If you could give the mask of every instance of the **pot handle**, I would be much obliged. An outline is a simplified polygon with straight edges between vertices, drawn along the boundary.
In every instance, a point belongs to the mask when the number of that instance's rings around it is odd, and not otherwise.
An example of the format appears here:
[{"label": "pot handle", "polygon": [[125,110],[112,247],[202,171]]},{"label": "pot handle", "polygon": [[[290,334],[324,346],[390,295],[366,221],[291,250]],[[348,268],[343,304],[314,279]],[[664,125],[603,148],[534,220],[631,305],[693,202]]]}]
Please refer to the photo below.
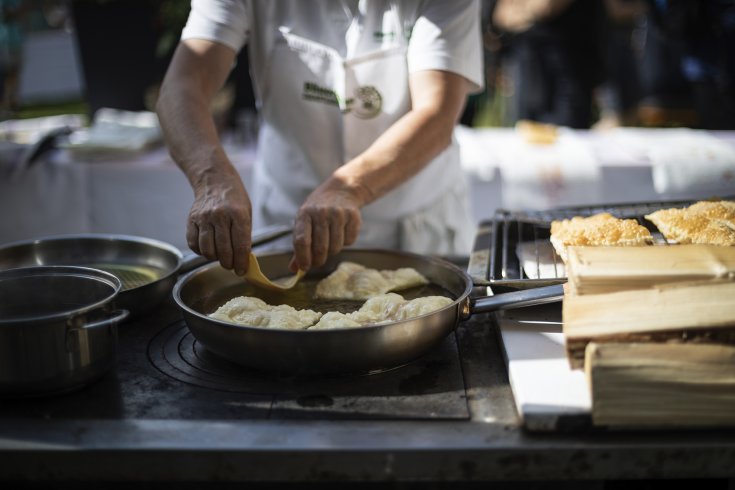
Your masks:
[{"label": "pot handle", "polygon": [[553,285],[498,294],[493,296],[472,299],[470,303],[470,309],[471,313],[483,313],[506,309],[511,309],[562,301],[564,293],[564,284]]},{"label": "pot handle", "polygon": [[[293,227],[282,225],[275,225],[258,231],[253,234],[251,246],[254,248],[265,244],[292,233]],[[182,274],[192,271],[197,268],[213,261],[209,259],[193,252],[187,252],[183,258],[179,273]]]},{"label": "pot handle", "polygon": [[121,321],[128,317],[130,311],[126,310],[114,310],[110,317],[97,321],[86,324],[75,326],[68,325],[65,338],[67,352],[71,353],[88,352],[88,338],[89,330],[93,330],[99,328],[103,328]]},{"label": "pot handle", "polygon": [[108,325],[116,322],[120,322],[129,316],[129,310],[115,310],[110,317],[97,321],[82,325],[77,328],[82,329],[93,329],[108,326]]}]

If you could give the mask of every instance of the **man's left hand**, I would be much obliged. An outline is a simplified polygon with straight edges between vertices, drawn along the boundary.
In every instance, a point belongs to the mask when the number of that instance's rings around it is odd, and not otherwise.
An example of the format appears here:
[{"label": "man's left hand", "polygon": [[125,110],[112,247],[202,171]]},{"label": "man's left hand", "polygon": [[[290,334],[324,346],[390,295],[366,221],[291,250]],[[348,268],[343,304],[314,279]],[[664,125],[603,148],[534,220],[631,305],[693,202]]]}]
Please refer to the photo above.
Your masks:
[{"label": "man's left hand", "polygon": [[356,241],[361,225],[360,200],[354,193],[346,189],[334,189],[328,182],[313,191],[301,207],[296,218],[293,235],[294,255],[290,265],[291,270],[308,270],[313,267],[323,266],[328,257],[338,253],[346,246],[352,245]]}]

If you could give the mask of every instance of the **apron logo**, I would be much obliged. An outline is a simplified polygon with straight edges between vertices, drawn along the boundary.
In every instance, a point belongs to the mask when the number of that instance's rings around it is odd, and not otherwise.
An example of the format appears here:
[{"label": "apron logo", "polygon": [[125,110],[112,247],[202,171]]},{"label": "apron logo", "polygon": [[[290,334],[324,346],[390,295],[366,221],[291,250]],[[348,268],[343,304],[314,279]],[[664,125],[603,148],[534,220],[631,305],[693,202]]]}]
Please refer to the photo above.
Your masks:
[{"label": "apron logo", "polygon": [[370,119],[376,117],[380,112],[382,108],[382,96],[375,87],[371,86],[358,87],[355,91],[354,96],[341,103],[339,95],[333,90],[323,87],[311,82],[305,82],[303,86],[302,99],[310,101],[314,101],[338,107],[345,107],[340,111],[344,114],[353,113],[357,118],[364,119]]},{"label": "apron logo", "polygon": [[325,103],[329,105],[340,106],[337,94],[333,90],[322,87],[314,83],[309,82],[305,82],[303,86],[302,99]]},{"label": "apron logo", "polygon": [[365,86],[356,88],[354,98],[348,100],[348,112],[352,112],[355,116],[361,119],[369,119],[377,116],[380,112],[382,108],[382,96],[374,86]]},{"label": "apron logo", "polygon": [[396,33],[392,31],[385,32],[381,31],[374,31],[373,34],[373,38],[375,42],[391,41],[396,38]]}]

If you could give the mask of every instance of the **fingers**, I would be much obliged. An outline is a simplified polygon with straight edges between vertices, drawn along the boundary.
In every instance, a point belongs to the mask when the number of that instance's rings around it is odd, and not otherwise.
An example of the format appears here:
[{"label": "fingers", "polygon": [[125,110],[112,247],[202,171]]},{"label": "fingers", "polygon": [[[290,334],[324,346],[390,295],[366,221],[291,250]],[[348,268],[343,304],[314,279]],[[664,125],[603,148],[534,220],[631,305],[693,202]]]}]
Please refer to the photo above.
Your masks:
[{"label": "fingers", "polygon": [[291,270],[301,269],[306,270],[324,265],[329,257],[339,253],[345,246],[353,244],[357,239],[361,223],[360,211],[337,208],[302,207],[294,227],[294,257],[290,265]]},{"label": "fingers", "polygon": [[347,246],[351,245],[355,243],[358,237],[361,226],[361,216],[359,212],[351,215],[346,224],[344,228],[344,245]]},{"label": "fingers", "polygon": [[215,257],[225,269],[233,269],[233,260],[234,254],[232,245],[231,228],[231,224],[228,219],[224,222],[222,222],[225,218],[221,218],[214,228],[214,241]]},{"label": "fingers", "polygon": [[234,269],[236,273],[241,275],[248,271],[248,256],[251,246],[251,225],[250,216],[246,208],[235,208],[224,206],[202,210],[195,205],[191,210],[187,230],[187,244],[195,252],[211,260],[218,260],[224,269]]},{"label": "fingers", "polygon": [[329,225],[328,240],[328,247],[323,260],[320,265],[326,262],[327,256],[335,255],[337,253],[342,249],[345,244],[345,228],[344,217],[340,212],[340,216],[330,221]]},{"label": "fingers", "polygon": [[200,254],[207,258],[212,260],[217,258],[214,240],[214,231],[211,225],[207,224],[198,225],[199,231],[199,246]]},{"label": "fingers", "polygon": [[311,242],[311,267],[317,267],[323,265],[326,261],[329,252],[330,234],[331,228],[329,220],[319,216],[316,220],[312,219],[311,226],[312,233]]},{"label": "fingers", "polygon": [[[220,264],[226,269],[235,269],[235,265],[236,261],[243,273],[247,270],[247,254],[249,251],[249,243],[250,239],[249,230],[247,238],[238,232],[250,227],[245,226],[245,217],[239,213],[237,209],[231,209],[227,207],[215,209],[211,214],[211,228],[213,228],[214,241],[213,245],[214,251],[214,255],[208,258],[219,260]],[[200,247],[202,247],[201,242],[201,231],[200,234]],[[242,251],[247,248],[244,254]]]},{"label": "fingers", "polygon": [[186,237],[188,247],[196,254],[202,255],[201,251],[199,247],[199,228],[197,224],[190,218],[187,224]]},{"label": "fingers", "polygon": [[233,268],[238,275],[242,275],[247,272],[249,263],[248,256],[251,250],[251,222],[243,220],[235,220],[230,227],[232,249],[234,254],[233,261]]},{"label": "fingers", "polygon": [[311,219],[308,214],[304,215],[300,214],[295,223],[293,232],[294,258],[290,266],[293,271],[294,261],[297,269],[308,270],[311,268],[312,260],[312,234]]}]

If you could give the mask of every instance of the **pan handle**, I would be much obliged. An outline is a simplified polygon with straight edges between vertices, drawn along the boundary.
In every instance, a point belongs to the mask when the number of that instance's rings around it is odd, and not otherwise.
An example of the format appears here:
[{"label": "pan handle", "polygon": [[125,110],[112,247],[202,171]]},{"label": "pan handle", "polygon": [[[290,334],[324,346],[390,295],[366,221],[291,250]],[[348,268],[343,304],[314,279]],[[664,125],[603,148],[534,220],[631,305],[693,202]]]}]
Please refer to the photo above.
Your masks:
[{"label": "pan handle", "polygon": [[[254,248],[271,242],[277,239],[292,233],[293,227],[282,225],[275,225],[256,231],[252,237],[252,247]],[[213,261],[205,257],[188,251],[184,256],[179,271],[180,274],[186,273],[192,271],[196,268]]]},{"label": "pan handle", "polygon": [[506,309],[511,309],[562,301],[564,292],[564,284],[553,285],[499,294],[492,296],[471,299],[470,307],[471,313],[483,313]]},{"label": "pan handle", "polygon": [[252,237],[252,248],[272,242],[277,239],[292,233],[294,229],[290,226],[280,225],[275,225],[256,231]]},{"label": "pan handle", "polygon": [[69,329],[69,332],[79,330],[91,330],[102,327],[105,327],[115,323],[120,323],[124,320],[129,316],[129,311],[124,309],[112,311],[111,316],[100,320],[89,323],[80,325]]}]

